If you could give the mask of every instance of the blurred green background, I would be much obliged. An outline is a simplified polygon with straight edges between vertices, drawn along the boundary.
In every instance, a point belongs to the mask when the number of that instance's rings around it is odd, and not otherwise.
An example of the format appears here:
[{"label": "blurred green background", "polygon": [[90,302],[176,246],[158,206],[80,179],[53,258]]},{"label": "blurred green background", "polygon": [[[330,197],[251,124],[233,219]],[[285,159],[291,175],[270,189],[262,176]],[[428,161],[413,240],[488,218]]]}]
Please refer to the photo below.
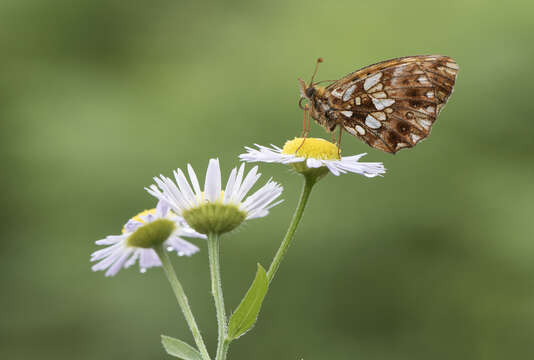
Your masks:
[{"label": "blurred green background", "polygon": [[[296,238],[263,306],[260,321],[252,332],[232,345],[229,359],[526,359],[534,357],[534,166],[532,105],[534,6],[530,1],[487,2],[478,0],[426,1],[178,1],[131,1],[3,0],[0,4],[0,108],[2,160],[2,203],[0,359],[168,359],[158,341],[162,333],[193,342],[160,268],[140,275],[136,266],[109,279],[90,270],[89,257],[98,238],[118,233],[126,219],[155,203],[143,189],[153,176],[190,163],[202,174],[210,157],[220,157],[225,177],[247,144],[281,144],[300,132],[302,114],[298,107],[297,77],[309,78],[318,55],[325,58],[318,79],[338,78],[358,68],[385,59],[412,54],[446,54],[458,60],[460,70],[455,91],[427,142],[393,156],[369,148],[358,140],[344,136],[343,154],[368,152],[367,161],[383,161],[389,172],[382,178],[368,179],[355,175],[325,178],[315,189]],[[263,181],[272,176],[285,186],[284,201],[269,217],[249,223],[223,241],[223,278],[228,310],[234,309],[253,278],[256,261],[268,266],[290,219],[302,181],[281,165],[263,165]],[[214,311],[210,296],[205,243],[197,257],[173,259],[212,352],[216,338]],[[311,135],[328,137],[316,123]]]}]

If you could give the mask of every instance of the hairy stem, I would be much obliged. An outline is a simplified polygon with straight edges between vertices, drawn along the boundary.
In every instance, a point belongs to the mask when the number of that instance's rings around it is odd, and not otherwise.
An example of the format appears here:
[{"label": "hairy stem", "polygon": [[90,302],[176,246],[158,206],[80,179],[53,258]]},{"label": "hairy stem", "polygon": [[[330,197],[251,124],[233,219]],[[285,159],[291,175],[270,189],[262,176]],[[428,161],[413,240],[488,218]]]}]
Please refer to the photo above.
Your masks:
[{"label": "hairy stem", "polygon": [[277,252],[274,257],[267,273],[268,282],[271,283],[288,249],[293,238],[298,225],[300,222],[306,205],[312,189],[317,179],[310,176],[304,176],[305,179],[298,204],[288,229],[286,234]]},{"label": "hairy stem", "polygon": [[218,234],[208,234],[208,249],[211,280],[211,289],[215,304],[218,326],[218,342],[216,360],[225,360],[228,349],[228,345],[225,346],[226,342],[227,328],[227,322],[222,289],[219,255],[219,249],[220,243]]},{"label": "hairy stem", "polygon": [[192,312],[186,295],[181,284],[178,279],[168,255],[162,245],[154,249],[162,262],[162,266],[169,282],[174,292],[176,298],[194,338],[196,344],[204,360],[210,360],[209,354],[205,345],[199,329]]}]

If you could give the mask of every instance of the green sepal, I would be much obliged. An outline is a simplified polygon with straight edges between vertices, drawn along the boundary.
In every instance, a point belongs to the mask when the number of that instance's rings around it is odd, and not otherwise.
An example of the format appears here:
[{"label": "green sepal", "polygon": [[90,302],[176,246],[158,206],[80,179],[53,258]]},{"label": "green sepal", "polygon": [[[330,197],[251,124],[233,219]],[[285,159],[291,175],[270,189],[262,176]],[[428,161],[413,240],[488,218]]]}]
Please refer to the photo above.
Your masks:
[{"label": "green sepal", "polygon": [[310,168],[306,166],[306,161],[298,162],[290,164],[295,170],[311,180],[315,183],[321,179],[329,173],[329,169],[325,166],[323,166],[316,168]]},{"label": "green sepal", "polygon": [[255,279],[239,305],[230,318],[228,329],[228,339],[233,340],[238,338],[243,335],[252,328],[257,320],[263,301],[268,289],[268,279],[265,270],[259,263]]},{"label": "green sepal", "polygon": [[186,360],[203,360],[201,354],[194,348],[188,344],[178,339],[163,335],[161,337],[163,346],[168,354],[181,359]]}]

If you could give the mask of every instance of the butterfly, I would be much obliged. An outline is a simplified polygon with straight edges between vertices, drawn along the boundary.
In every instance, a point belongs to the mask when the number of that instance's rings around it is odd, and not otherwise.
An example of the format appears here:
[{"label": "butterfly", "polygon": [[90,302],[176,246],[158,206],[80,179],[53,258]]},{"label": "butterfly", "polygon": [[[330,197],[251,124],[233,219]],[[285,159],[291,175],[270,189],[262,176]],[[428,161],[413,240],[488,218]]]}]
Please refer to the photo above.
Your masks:
[{"label": "butterfly", "polygon": [[[332,132],[339,126],[338,147],[343,130],[360,139],[372,147],[393,154],[402,149],[413,147],[428,136],[435,121],[452,93],[459,67],[451,57],[437,55],[420,55],[391,59],[368,66],[349,74],[325,87],[313,82],[321,59],[317,60],[315,71],[309,84],[299,78],[301,96],[299,104],[305,111],[305,125],[308,114],[328,131]],[[302,107],[302,100],[308,100],[306,107]],[[309,130],[309,122],[304,131],[306,135]]]}]

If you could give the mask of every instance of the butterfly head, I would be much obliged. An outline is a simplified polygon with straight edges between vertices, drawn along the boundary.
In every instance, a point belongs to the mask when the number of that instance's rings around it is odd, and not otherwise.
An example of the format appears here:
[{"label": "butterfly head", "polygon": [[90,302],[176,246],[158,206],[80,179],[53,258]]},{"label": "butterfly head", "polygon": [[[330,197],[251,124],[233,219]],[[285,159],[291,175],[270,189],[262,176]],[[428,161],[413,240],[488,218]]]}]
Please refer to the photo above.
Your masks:
[{"label": "butterfly head", "polygon": [[313,95],[314,91],[313,86],[308,86],[305,81],[299,78],[298,80],[300,87],[300,92],[301,98],[305,98],[309,100]]},{"label": "butterfly head", "polygon": [[325,91],[325,87],[318,86],[313,83],[314,78],[317,72],[319,63],[323,62],[323,58],[318,58],[316,63],[315,70],[308,85],[303,79],[298,79],[300,85],[301,99],[306,99],[310,101],[316,96],[322,96]]},{"label": "butterfly head", "polygon": [[321,86],[315,85],[312,83],[308,84],[303,80],[299,78],[298,80],[300,85],[300,97],[301,103],[303,99],[305,99],[309,101],[313,101],[314,98],[318,96],[320,97],[324,95],[325,91],[325,88]]}]

